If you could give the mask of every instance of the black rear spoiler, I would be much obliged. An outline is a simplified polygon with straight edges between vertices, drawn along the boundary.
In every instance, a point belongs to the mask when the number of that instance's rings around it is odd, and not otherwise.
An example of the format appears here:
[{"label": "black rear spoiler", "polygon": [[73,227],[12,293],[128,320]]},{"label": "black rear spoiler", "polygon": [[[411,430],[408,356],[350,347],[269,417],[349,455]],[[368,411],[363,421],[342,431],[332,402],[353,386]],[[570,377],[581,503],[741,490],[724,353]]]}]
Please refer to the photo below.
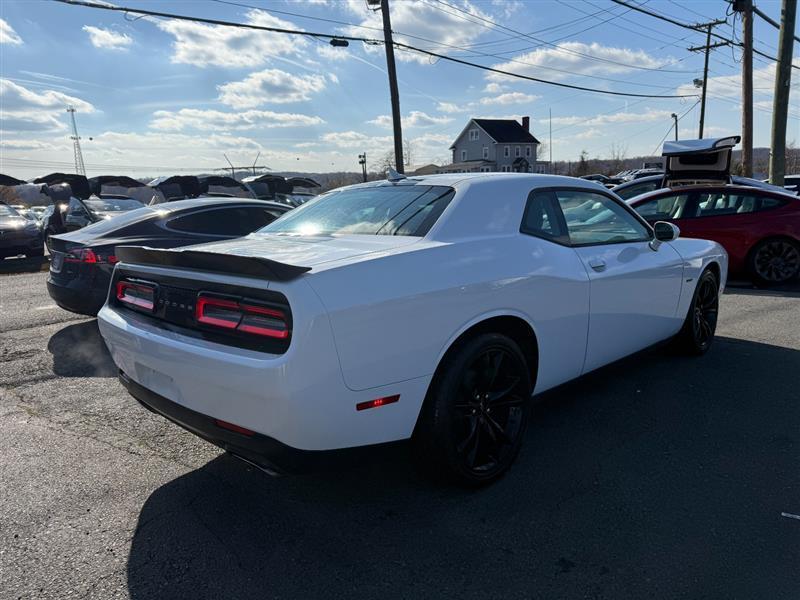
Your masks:
[{"label": "black rear spoiler", "polygon": [[244,275],[264,278],[276,281],[290,281],[311,270],[311,267],[295,266],[264,258],[198,251],[187,249],[157,249],[141,246],[118,246],[115,250],[117,258],[122,262],[143,265],[174,267],[234,275]]}]

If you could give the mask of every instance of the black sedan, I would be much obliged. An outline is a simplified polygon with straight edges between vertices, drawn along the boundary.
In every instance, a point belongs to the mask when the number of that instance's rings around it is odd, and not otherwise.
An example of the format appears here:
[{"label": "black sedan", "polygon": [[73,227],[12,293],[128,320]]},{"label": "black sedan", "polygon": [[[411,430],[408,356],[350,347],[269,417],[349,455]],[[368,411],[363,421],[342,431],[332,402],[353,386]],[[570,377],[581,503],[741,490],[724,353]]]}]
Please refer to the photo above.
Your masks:
[{"label": "black sedan", "polygon": [[47,283],[48,292],[60,307],[73,312],[95,316],[105,302],[112,273],[116,262],[115,250],[117,245],[143,245],[160,248],[171,248],[244,236],[270,223],[291,208],[286,205],[256,200],[225,198],[207,198],[173,202],[145,207],[90,225],[79,230],[50,238],[51,257],[50,272]]},{"label": "black sedan", "polygon": [[27,219],[14,208],[0,202],[0,259],[23,254],[29,257],[42,256],[44,252],[43,233],[37,221]]}]

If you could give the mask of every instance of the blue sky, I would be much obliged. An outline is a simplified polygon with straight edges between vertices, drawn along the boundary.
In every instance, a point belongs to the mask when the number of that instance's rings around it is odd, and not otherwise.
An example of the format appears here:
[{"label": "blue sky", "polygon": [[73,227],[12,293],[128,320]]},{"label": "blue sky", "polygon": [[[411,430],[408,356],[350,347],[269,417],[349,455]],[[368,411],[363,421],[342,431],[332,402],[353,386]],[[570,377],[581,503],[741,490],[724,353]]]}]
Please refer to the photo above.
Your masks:
[{"label": "blue sky", "polygon": [[[25,178],[57,170],[70,170],[72,155],[65,104],[75,105],[88,173],[157,174],[181,170],[205,171],[226,165],[223,153],[237,164],[251,164],[255,158],[275,170],[358,170],[357,154],[366,151],[371,162],[391,150],[390,108],[383,47],[354,43],[340,50],[316,39],[134,16],[37,0],[0,1],[0,171]],[[691,80],[702,75],[702,55],[685,49],[704,43],[704,36],[637,13],[606,0],[485,0],[392,0],[393,27],[398,40],[460,58],[548,80],[609,90],[651,94],[696,94]],[[630,156],[651,153],[667,133],[673,112],[681,114],[680,137],[696,137],[699,112],[695,98],[647,99],[606,96],[509,78],[407,52],[397,52],[404,131],[415,164],[449,159],[448,147],[470,117],[518,118],[530,114],[533,134],[548,142],[548,114],[552,110],[554,159],[575,160],[583,149],[592,157],[607,157],[615,147]],[[369,10],[364,0],[336,0],[247,2],[122,0],[118,5],[271,26],[381,38],[379,15]],[[740,52],[725,47],[711,53],[706,135],[740,133]],[[648,8],[688,23],[724,17],[728,3],[722,0],[638,0]],[[755,143],[765,147],[769,142],[774,65],[758,56],[755,62]],[[800,143],[800,77],[794,70],[788,140]],[[756,18],[756,48],[775,56],[777,31]],[[716,31],[729,38],[741,25],[730,16]],[[780,2],[760,0],[758,7],[778,20]]]}]

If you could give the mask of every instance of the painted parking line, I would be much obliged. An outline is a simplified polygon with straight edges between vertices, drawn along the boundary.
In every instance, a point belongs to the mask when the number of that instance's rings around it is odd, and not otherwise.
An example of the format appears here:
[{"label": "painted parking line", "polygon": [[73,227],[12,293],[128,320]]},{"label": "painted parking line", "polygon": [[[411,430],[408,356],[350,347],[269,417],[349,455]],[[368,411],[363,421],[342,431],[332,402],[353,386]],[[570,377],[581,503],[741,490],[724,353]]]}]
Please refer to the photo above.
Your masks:
[{"label": "painted parking line", "polygon": [[35,307],[34,306],[33,310],[47,310],[59,308],[54,304],[48,304],[50,305],[46,305]]},{"label": "painted parking line", "polygon": [[784,517],[793,519],[800,520],[800,515],[793,514],[784,512],[781,512],[781,516]]}]

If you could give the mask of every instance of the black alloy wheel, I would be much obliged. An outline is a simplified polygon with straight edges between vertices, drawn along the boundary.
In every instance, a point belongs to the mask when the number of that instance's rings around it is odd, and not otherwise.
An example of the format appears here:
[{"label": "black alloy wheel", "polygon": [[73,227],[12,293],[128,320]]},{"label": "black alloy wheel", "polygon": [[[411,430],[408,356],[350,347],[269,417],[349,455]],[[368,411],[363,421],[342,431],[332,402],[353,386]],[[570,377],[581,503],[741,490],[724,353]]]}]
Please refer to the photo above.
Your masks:
[{"label": "black alloy wheel", "polygon": [[793,279],[800,274],[800,247],[788,239],[773,239],[763,241],[757,245],[752,254],[751,269],[755,278],[761,282],[769,284],[775,284],[784,283]]},{"label": "black alloy wheel", "polygon": [[691,304],[683,326],[676,339],[679,349],[689,354],[702,355],[710,348],[714,338],[718,318],[719,306],[719,284],[715,275],[711,270],[705,270],[698,280]]},{"label": "black alloy wheel", "polygon": [[466,343],[450,358],[432,386],[415,433],[418,450],[418,459],[428,463],[425,467],[433,466],[436,472],[467,485],[482,485],[493,481],[505,472],[517,456],[527,426],[532,388],[529,367],[517,344],[508,337],[497,334],[483,334]]}]

